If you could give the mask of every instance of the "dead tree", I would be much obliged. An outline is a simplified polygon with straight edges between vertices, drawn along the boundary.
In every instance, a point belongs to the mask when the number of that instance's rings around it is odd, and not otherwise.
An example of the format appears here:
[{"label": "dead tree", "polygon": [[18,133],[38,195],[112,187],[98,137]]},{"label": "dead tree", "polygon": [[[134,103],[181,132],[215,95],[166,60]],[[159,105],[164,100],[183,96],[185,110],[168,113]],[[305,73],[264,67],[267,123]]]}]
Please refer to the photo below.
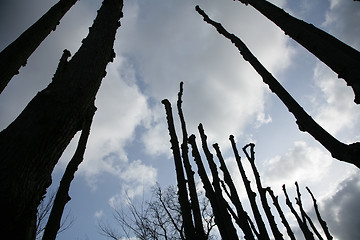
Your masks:
[{"label": "dead tree", "polygon": [[204,20],[215,27],[218,32],[230,40],[238,49],[245,60],[249,62],[262,78],[264,82],[269,86],[270,90],[274,92],[287,107],[289,111],[293,114],[297,121],[296,122],[300,130],[308,132],[311,135],[331,153],[332,157],[344,162],[350,163],[360,168],[360,161],[358,156],[360,155],[360,141],[352,144],[346,144],[341,142],[330,134],[313,120],[288,92],[283,87],[272,75],[258,60],[250,51],[244,43],[236,36],[226,31],[221,24],[211,20],[199,6],[195,6],[198,13],[203,16]]},{"label": "dead tree", "polygon": [[[214,190],[208,177],[204,166],[202,162],[199,150],[198,150],[194,134],[192,134],[188,140],[192,148],[192,153],[195,162],[198,168],[198,173],[202,181],[205,192],[205,196],[209,199],[214,215],[214,220],[219,230],[222,239],[236,239],[237,237],[236,230],[231,229],[232,230],[228,231],[229,226],[225,226],[223,219],[223,213],[228,215],[227,208],[223,209],[223,205],[219,204]],[[235,234],[234,231],[235,230]]]},{"label": "dead tree", "polygon": [[[254,175],[260,198],[263,208],[268,220],[271,229],[275,239],[280,240],[284,239],[282,234],[279,230],[276,223],[273,215],[272,215],[270,207],[267,201],[266,194],[266,188],[263,188],[260,177],[260,175],[255,164],[255,151],[254,153],[255,144],[251,143],[243,147],[243,151],[245,154],[247,158],[250,163]],[[247,151],[247,148],[249,148],[250,146],[250,155]]]},{"label": "dead tree", "polygon": [[65,206],[71,199],[69,195],[69,191],[71,183],[74,178],[75,173],[83,160],[88,138],[90,133],[90,128],[92,123],[92,119],[95,113],[95,105],[89,112],[87,118],[84,120],[83,127],[77,148],[72,158],[68,164],[59,185],[50,214],[43,235],[42,240],[55,240],[56,237],[61,225],[61,220]]},{"label": "dead tree", "polygon": [[275,196],[274,192],[272,191],[270,187],[269,187],[266,189],[267,191],[271,197],[273,201],[273,204],[277,210],[281,219],[281,220],[287,231],[287,233],[291,240],[296,240],[295,236],[285,216],[283,211],[280,206],[278,199],[278,196]]},{"label": "dead tree", "polygon": [[[224,180],[230,190],[230,192],[228,195],[231,201],[234,205],[237,211],[237,223],[242,230],[244,234],[244,238],[247,240],[253,240],[255,239],[250,226],[248,219],[250,219],[247,213],[244,209],[241,202],[237,191],[234,183],[227,167],[224,160],[219,147],[218,144],[213,144],[213,146],[217,154],[218,159],[220,163],[220,168],[222,171],[224,175]],[[226,187],[224,186],[224,190],[226,191]]]},{"label": "dead tree", "polygon": [[339,78],[343,78],[346,82],[348,86],[351,86],[355,95],[354,103],[360,104],[360,54],[357,50],[338,40],[338,39],[313,25],[305,22],[290,15],[282,9],[265,0],[237,0],[244,4],[252,6],[273,22],[284,31],[285,34],[289,36],[300,44],[320,60],[330,67],[333,71],[337,73]]},{"label": "dead tree", "polygon": [[286,205],[288,206],[292,213],[295,217],[301,230],[302,230],[304,236],[306,240],[314,240],[314,237],[312,233],[309,229],[306,223],[307,222],[304,222],[298,214],[295,209],[292,205],[292,203],[287,193],[285,185],[282,186],[284,194],[286,198]]},{"label": "dead tree", "polygon": [[332,240],[333,238],[329,231],[328,227],[326,223],[322,218],[319,211],[316,199],[313,194],[307,186],[306,188],[307,190],[311,196],[311,197],[313,201],[315,211],[319,222],[328,240]]},{"label": "dead tree", "polygon": [[14,75],[18,74],[21,66],[26,66],[27,60],[30,56],[37,48],[46,37],[53,31],[59,23],[62,18],[66,13],[78,0],[61,0],[57,3],[46,13],[36,22],[23,33],[14,41],[3,50],[1,51],[0,56],[0,93],[2,92],[8,83]]},{"label": "dead tree", "polygon": [[189,191],[189,195],[191,204],[191,208],[193,213],[194,225],[195,229],[196,239],[202,240],[203,239],[207,239],[203,228],[201,212],[194,177],[195,172],[192,169],[188,156],[188,136],[187,132],[186,125],[182,109],[183,81],[180,84],[180,90],[178,94],[178,99],[177,104],[178,114],[180,119],[183,138],[181,145],[181,150],[184,167],[186,173]]},{"label": "dead tree", "polygon": [[37,94],[30,102],[19,116],[4,130],[0,134],[0,179],[2,183],[0,187],[0,195],[3,196],[0,201],[2,207],[3,218],[7,220],[1,225],[3,236],[9,236],[13,239],[34,239],[35,233],[36,209],[45,193],[47,188],[51,183],[51,174],[62,153],[73,137],[82,127],[88,113],[93,106],[94,100],[103,78],[106,74],[105,67],[115,56],[113,46],[116,32],[120,24],[119,19],[123,16],[122,12],[123,0],[104,0],[102,5],[87,36],[83,41],[82,45],[70,61],[67,60],[70,55],[69,51],[65,50],[53,79],[49,86]]},{"label": "dead tree", "polygon": [[192,218],[190,203],[188,199],[188,195],[186,181],[183,168],[180,151],[179,144],[176,133],[172,114],[172,110],[170,102],[166,98],[162,102],[165,107],[168,125],[169,134],[170,136],[171,148],[173,153],[176,173],[178,188],[178,198],[180,205],[182,213],[184,225],[184,230],[186,239],[195,239],[195,231]]},{"label": "dead tree", "polygon": [[251,187],[250,182],[248,179],[243,166],[241,162],[241,158],[238,152],[235,141],[233,135],[231,135],[229,139],[230,139],[234,154],[237,164],[239,170],[242,177],[243,181],[248,197],[254,216],[256,222],[259,230],[260,238],[265,240],[266,239],[270,239],[263,220],[256,202],[256,193],[252,191]]}]

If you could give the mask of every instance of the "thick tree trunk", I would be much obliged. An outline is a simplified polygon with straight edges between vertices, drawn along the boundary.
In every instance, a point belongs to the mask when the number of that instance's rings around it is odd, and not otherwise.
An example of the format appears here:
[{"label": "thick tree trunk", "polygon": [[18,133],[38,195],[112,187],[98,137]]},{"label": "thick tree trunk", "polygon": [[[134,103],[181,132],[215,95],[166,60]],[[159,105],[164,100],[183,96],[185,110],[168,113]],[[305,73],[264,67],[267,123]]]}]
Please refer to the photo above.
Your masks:
[{"label": "thick tree trunk", "polygon": [[0,54],[0,93],[2,92],[8,83],[14,75],[18,74],[21,66],[26,66],[27,60],[30,56],[37,48],[41,43],[56,27],[59,23],[61,19],[65,14],[78,0],[61,0],[57,3],[46,13],[36,22],[23,33],[13,42],[3,50]]},{"label": "thick tree trunk", "polygon": [[117,29],[120,25],[119,20],[122,16],[123,0],[104,0],[102,5],[87,37],[83,40],[83,44],[71,60],[67,62],[70,53],[65,51],[51,84],[42,91],[37,94],[13,123],[0,133],[0,178],[1,182],[0,189],[0,204],[2,208],[2,218],[7,220],[1,225],[2,235],[9,236],[13,239],[34,239],[35,232],[36,209],[47,188],[51,183],[51,174],[62,153],[73,137],[81,128],[86,115],[91,108],[102,79],[105,75],[105,67],[115,56],[113,46]]},{"label": "thick tree trunk", "polygon": [[277,25],[288,35],[304,47],[333,70],[333,71],[337,73],[339,78],[343,78],[349,86],[351,86],[355,94],[355,103],[360,104],[360,54],[358,51],[347,45],[331,35],[314,26],[296,18],[290,15],[283,10],[267,1],[263,0],[238,0],[245,4],[249,4],[252,6]]}]

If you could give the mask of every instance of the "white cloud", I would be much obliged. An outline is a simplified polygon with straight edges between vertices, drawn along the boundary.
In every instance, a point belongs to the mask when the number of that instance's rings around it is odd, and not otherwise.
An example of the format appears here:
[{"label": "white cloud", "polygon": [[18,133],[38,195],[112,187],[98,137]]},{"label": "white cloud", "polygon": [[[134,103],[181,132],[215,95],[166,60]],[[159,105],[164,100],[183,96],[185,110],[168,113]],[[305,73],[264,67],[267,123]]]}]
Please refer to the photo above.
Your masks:
[{"label": "white cloud", "polygon": [[264,182],[268,185],[278,187],[282,185],[282,184],[291,185],[296,181],[301,182],[317,182],[323,179],[326,173],[327,174],[332,161],[333,161],[330,155],[315,147],[308,146],[307,142],[299,141],[294,144],[294,148],[288,150],[285,154],[274,157],[265,161],[264,166],[265,171],[264,174]]},{"label": "white cloud", "polygon": [[104,211],[103,210],[99,210],[94,213],[94,217],[97,219],[101,219],[104,215]]}]

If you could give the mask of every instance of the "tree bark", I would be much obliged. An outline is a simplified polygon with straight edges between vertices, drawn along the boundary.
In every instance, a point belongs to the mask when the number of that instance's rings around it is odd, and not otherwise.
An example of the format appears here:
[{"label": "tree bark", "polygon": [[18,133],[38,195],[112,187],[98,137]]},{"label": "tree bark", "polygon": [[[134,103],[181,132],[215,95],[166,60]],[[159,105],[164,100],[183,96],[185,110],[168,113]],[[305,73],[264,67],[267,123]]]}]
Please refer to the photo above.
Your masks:
[{"label": "tree bark", "polygon": [[62,18],[66,13],[78,0],[61,0],[57,3],[46,13],[36,22],[23,33],[13,42],[4,49],[0,54],[0,94],[4,89],[8,83],[14,75],[18,74],[21,66],[26,66],[27,60],[30,56],[37,48],[46,37],[53,31],[54,31]]},{"label": "tree bark", "polygon": [[360,53],[355,49],[340,41],[333,36],[314,26],[296,18],[290,15],[280,8],[265,0],[238,0],[241,2],[252,6],[273,22],[284,31],[284,33],[296,41],[337,73],[339,78],[343,78],[346,82],[348,86],[351,86],[355,94],[354,102],[360,105]]},{"label": "tree bark", "polygon": [[274,92],[287,107],[289,111],[293,114],[297,121],[296,122],[300,130],[308,132],[311,135],[331,153],[332,157],[345,162],[353,164],[359,168],[360,168],[360,162],[359,158],[360,150],[360,141],[352,144],[345,144],[339,141],[314,121],[296,101],[258,60],[250,51],[244,43],[236,36],[226,31],[222,25],[210,19],[203,10],[196,6],[198,13],[204,17],[204,21],[214,26],[218,32],[233,42],[234,44],[239,50],[244,59],[249,62],[262,78],[264,82],[268,85],[271,91]]},{"label": "tree bark", "polygon": [[7,196],[0,199],[0,206],[2,206],[2,217],[6,220],[2,226],[2,235],[10,236],[14,239],[34,239],[35,232],[36,209],[47,188],[51,183],[51,174],[62,153],[73,137],[80,129],[88,111],[93,106],[93,102],[102,80],[106,73],[105,70],[106,66],[115,56],[113,45],[117,28],[120,26],[119,20],[122,16],[123,0],[105,0],[88,34],[79,50],[68,63],[67,59],[70,54],[66,49],[51,84],[35,96],[13,123],[0,133],[0,179],[2,183],[0,187],[0,196]]}]

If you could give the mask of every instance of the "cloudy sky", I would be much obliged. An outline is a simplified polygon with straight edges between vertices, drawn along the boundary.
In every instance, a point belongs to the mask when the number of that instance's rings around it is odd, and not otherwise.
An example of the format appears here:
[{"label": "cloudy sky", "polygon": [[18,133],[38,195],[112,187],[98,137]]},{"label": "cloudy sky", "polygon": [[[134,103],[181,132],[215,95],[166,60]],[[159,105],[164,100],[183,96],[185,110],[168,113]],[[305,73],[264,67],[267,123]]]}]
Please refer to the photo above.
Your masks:
[{"label": "cloudy sky", "polygon": [[[162,186],[175,183],[175,173],[171,155],[164,110],[160,102],[164,97],[175,103],[180,81],[184,82],[183,107],[188,126],[188,133],[197,133],[197,125],[202,122],[211,143],[218,142],[236,179],[241,183],[235,167],[228,136],[234,134],[239,148],[250,142],[256,143],[256,159],[264,184],[272,187],[277,194],[281,195],[281,185],[286,183],[290,195],[294,197],[294,182],[298,181],[306,198],[305,186],[309,186],[319,201],[331,231],[337,239],[359,239],[360,185],[359,169],[331,158],[330,154],[307,134],[299,131],[293,117],[275,95],[271,93],[260,77],[240,55],[231,42],[219,35],[214,28],[205,23],[194,9],[197,4],[214,20],[222,23],[225,28],[239,36],[263,64],[283,85],[302,106],[329,132],[345,143],[360,141],[360,108],[353,103],[354,96],[351,89],[326,66],[284,34],[280,29],[251,7],[232,1],[202,0],[198,1],[134,0],[125,2],[124,13],[115,43],[116,59],[107,69],[108,74],[104,80],[96,100],[97,109],[84,161],[77,173],[70,192],[72,199],[67,207],[75,220],[71,228],[60,235],[58,239],[103,239],[96,226],[98,219],[111,220],[111,207],[123,204],[124,196],[139,197],[147,194],[150,188],[157,182]],[[49,84],[64,48],[75,53],[86,36],[102,0],[78,1],[65,16],[56,30],[46,39],[0,96],[0,129],[5,128],[13,121],[35,94]],[[360,3],[346,0],[277,0],[270,0],[295,16],[324,29],[356,49],[360,50]],[[52,6],[57,0],[6,0],[0,2],[0,50],[4,48]],[[78,134],[64,154],[54,172],[52,189],[56,189],[63,172],[76,147]],[[305,205],[310,211],[312,202],[306,201]]]}]

